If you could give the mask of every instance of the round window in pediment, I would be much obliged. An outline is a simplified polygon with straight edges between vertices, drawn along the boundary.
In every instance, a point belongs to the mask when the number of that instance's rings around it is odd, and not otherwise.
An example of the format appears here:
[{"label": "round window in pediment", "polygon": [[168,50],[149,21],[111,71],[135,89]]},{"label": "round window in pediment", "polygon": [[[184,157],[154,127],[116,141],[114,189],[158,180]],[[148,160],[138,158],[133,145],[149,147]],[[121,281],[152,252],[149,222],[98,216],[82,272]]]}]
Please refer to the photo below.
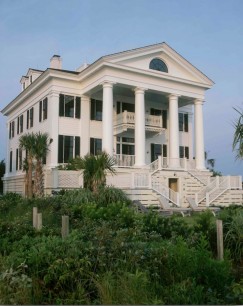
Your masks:
[{"label": "round window in pediment", "polygon": [[156,58],[152,60],[151,61],[149,67],[150,69],[159,71],[168,73],[168,69],[166,65],[161,59]]}]

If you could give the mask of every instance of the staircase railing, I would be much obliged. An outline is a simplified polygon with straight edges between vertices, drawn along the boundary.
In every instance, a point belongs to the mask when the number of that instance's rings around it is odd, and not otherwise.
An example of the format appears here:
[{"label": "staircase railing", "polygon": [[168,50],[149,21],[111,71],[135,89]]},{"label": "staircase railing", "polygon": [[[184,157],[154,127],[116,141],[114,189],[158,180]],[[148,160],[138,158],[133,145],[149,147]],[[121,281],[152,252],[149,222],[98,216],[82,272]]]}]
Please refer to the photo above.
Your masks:
[{"label": "staircase railing", "polygon": [[208,178],[205,179],[205,177],[201,177],[198,175],[197,175],[195,171],[192,171],[188,170],[188,173],[199,181],[204,185],[206,186],[210,183],[209,182]]},{"label": "staircase railing", "polygon": [[219,179],[218,181],[219,185],[218,183],[215,188],[207,193],[206,196],[206,206],[208,206],[217,198],[227,190],[231,188],[230,183],[230,177],[224,177],[219,184]]},{"label": "staircase railing", "polygon": [[151,173],[132,173],[132,187],[135,188],[149,188],[153,190],[165,198],[170,202],[174,204],[180,208],[179,193],[174,191],[168,187],[164,185],[153,177],[152,177]]},{"label": "staircase railing", "polygon": [[204,200],[206,198],[206,194],[217,187],[217,184],[219,184],[218,177],[215,177],[211,183],[203,187],[199,192],[195,194],[195,201],[197,204]]}]

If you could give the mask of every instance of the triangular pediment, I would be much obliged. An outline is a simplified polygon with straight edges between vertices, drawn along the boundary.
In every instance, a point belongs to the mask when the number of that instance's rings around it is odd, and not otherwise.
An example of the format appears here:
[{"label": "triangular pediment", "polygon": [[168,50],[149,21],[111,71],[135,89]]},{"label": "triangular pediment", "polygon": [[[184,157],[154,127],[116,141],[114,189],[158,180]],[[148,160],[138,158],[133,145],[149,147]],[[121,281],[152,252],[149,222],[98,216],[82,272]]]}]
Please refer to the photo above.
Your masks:
[{"label": "triangular pediment", "polygon": [[[213,81],[211,80],[199,70],[185,59],[169,46],[165,43],[160,43],[162,44],[158,44],[136,49],[131,50],[110,55],[103,57],[104,61],[126,67],[137,69],[146,73],[146,72],[154,74],[155,76],[159,76],[170,77],[187,81],[199,83],[208,88],[209,88],[213,85]],[[168,73],[150,69],[149,68],[150,61],[156,58],[161,59],[165,63],[168,68]]]}]

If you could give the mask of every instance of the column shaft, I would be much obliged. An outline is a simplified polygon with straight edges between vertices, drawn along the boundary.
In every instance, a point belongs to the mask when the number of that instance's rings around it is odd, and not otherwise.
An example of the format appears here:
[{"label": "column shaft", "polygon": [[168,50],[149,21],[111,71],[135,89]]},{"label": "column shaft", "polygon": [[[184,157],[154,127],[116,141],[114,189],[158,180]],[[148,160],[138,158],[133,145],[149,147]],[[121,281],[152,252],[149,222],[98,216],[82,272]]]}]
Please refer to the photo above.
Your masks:
[{"label": "column shaft", "polygon": [[48,102],[48,111],[49,131],[49,135],[52,140],[53,140],[49,148],[50,150],[48,154],[50,157],[49,161],[50,167],[56,167],[58,164],[58,145],[59,125],[59,112],[58,114],[59,106],[59,94],[55,92],[56,93],[52,92],[49,97]]},{"label": "column shaft", "polygon": [[103,125],[103,131],[102,146],[102,150],[109,154],[111,156],[113,156],[113,84],[108,82],[104,82],[106,83],[103,83],[103,119],[102,117]]},{"label": "column shaft", "polygon": [[178,113],[178,96],[176,95],[170,95],[169,98],[169,167],[172,168],[176,168],[180,167],[179,154],[179,134]]},{"label": "column shaft", "polygon": [[194,103],[194,117],[195,123],[194,121],[195,131],[195,153],[196,165],[196,169],[200,170],[204,170],[205,168],[205,160],[204,141],[203,121],[203,100],[196,99]]},{"label": "column shaft", "polygon": [[87,96],[82,96],[81,99],[81,155],[82,157],[89,153],[90,151],[90,98]]},{"label": "column shaft", "polygon": [[137,167],[146,165],[145,164],[145,113],[145,97],[144,99],[145,90],[140,88],[136,88],[135,91],[135,166]]}]

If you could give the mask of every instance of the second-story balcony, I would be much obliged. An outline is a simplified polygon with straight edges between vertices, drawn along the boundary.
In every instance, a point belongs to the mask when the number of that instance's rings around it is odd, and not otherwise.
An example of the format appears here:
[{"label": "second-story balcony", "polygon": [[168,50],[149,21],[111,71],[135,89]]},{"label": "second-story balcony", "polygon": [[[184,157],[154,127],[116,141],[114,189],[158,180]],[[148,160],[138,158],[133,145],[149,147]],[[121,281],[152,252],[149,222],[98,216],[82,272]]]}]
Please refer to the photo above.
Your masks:
[{"label": "second-story balcony", "polygon": [[[136,113],[132,112],[125,111],[117,115],[114,119],[114,131],[115,135],[119,134],[130,129],[135,129],[135,114]],[[162,116],[160,116],[145,114],[145,131],[150,132],[159,133],[163,131],[161,130],[164,130],[162,123]]]}]

